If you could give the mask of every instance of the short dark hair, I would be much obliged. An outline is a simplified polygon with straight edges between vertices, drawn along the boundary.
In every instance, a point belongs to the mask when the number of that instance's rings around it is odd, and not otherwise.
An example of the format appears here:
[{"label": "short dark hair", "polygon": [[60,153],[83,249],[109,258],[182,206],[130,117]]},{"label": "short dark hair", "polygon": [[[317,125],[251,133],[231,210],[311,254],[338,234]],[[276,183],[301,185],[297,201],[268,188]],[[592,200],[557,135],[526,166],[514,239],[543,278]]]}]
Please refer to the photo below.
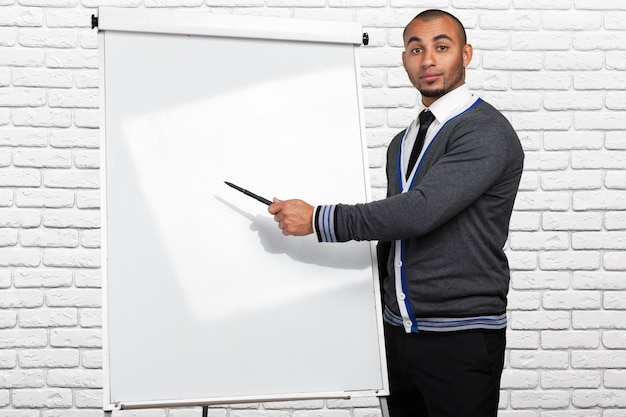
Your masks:
[{"label": "short dark hair", "polygon": [[451,18],[455,24],[457,28],[458,33],[463,45],[467,44],[467,38],[465,29],[461,21],[456,17],[450,13],[442,10],[436,9],[429,9],[424,11],[423,11],[414,17],[405,28],[403,34],[403,38],[406,32],[406,28],[413,22],[418,20],[427,22],[445,17]]}]

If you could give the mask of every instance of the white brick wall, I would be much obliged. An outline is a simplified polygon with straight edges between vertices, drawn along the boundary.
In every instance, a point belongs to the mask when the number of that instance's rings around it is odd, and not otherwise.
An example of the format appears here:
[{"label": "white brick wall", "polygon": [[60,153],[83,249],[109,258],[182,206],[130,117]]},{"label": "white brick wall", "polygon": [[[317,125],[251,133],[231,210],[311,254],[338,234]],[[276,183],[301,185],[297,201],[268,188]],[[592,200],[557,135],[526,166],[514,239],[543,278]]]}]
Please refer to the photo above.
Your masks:
[{"label": "white brick wall", "polygon": [[[372,185],[375,199],[385,196],[384,157],[388,140],[414,117],[418,97],[400,65],[401,31],[407,21],[424,8],[443,8],[457,15],[464,23],[476,52],[467,77],[471,88],[504,112],[518,131],[526,152],[526,167],[515,208],[507,250],[512,268],[507,361],[502,380],[501,417],[626,417],[626,50],[626,2],[619,0],[147,0],[0,0],[0,417],[101,417],[102,348],[100,287],[98,61],[96,31],[90,29],[90,16],[98,6],[203,8],[216,13],[254,14],[302,18],[360,21],[370,35],[370,45],[360,49]],[[243,405],[209,410],[212,417],[380,417],[375,397],[348,401],[313,401]],[[120,416],[188,417],[201,415],[199,408],[118,412]]]}]

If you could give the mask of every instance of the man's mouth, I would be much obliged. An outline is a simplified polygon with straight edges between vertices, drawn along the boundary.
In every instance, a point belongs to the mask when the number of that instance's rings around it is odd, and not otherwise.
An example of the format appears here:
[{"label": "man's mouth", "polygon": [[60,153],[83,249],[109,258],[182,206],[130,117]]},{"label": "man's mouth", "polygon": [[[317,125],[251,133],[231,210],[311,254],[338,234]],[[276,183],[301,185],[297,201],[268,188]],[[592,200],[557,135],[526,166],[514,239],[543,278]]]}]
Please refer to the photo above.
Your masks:
[{"label": "man's mouth", "polygon": [[427,73],[425,74],[424,74],[419,78],[423,81],[428,82],[426,83],[431,83],[437,80],[441,75],[442,74],[436,73]]}]

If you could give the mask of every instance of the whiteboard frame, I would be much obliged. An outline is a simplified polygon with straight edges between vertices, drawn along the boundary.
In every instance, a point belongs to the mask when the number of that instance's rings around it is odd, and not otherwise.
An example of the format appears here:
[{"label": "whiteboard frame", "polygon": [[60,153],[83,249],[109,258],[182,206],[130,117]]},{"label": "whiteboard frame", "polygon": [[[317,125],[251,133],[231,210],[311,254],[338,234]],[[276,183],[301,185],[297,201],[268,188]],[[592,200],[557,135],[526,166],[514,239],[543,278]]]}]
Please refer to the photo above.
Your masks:
[{"label": "whiteboard frame", "polygon": [[[104,374],[103,399],[103,410],[109,412],[119,410],[219,405],[279,401],[292,401],[322,399],[349,399],[353,397],[389,396],[389,387],[383,327],[382,310],[375,244],[370,242],[374,294],[382,379],[383,389],[353,391],[272,395],[267,395],[169,400],[115,402],[111,401],[108,307],[109,306],[107,237],[106,118],[105,36],[103,30],[116,31],[177,34],[181,35],[188,34],[225,37],[268,39],[352,44],[358,47],[363,41],[362,25],[355,22],[337,22],[244,16],[218,15],[203,12],[160,9],[124,9],[100,7],[98,17],[100,108],[100,141],[101,145],[100,160],[101,164],[100,181],[103,198],[101,202],[102,248],[102,269],[103,279],[102,291],[103,329],[103,370]],[[367,201],[371,201],[370,181],[362,95],[358,55],[354,47],[355,77],[358,86],[357,93],[363,167],[363,178]]]}]

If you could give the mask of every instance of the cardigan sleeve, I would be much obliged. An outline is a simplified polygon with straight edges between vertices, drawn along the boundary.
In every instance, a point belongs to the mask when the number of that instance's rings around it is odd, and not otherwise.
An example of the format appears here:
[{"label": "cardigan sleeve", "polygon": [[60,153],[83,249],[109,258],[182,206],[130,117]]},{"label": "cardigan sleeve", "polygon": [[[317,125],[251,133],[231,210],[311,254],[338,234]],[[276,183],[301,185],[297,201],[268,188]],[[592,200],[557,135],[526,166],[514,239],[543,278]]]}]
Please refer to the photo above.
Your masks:
[{"label": "cardigan sleeve", "polygon": [[[415,187],[408,192],[394,195],[381,200],[363,204],[349,205],[340,204],[320,206],[316,212],[316,229],[319,242],[339,242],[351,240],[398,240],[424,235],[440,226],[482,198],[484,211],[495,210],[493,216],[501,208],[503,200],[512,200],[516,194],[523,163],[523,153],[517,136],[508,122],[501,114],[495,111],[486,113],[480,112],[466,118],[462,118],[441,130],[440,135],[448,135],[446,149],[428,169],[417,178]],[[486,217],[492,214],[484,213]]]}]

